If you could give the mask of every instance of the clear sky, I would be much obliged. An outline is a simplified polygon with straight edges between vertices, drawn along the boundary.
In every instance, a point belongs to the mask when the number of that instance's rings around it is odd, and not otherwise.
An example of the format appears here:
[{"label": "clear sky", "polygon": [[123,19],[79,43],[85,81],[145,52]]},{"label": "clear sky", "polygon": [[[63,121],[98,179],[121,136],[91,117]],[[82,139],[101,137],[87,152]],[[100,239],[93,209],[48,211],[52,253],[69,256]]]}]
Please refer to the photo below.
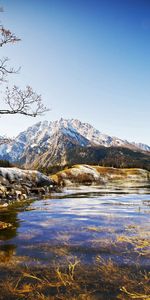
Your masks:
[{"label": "clear sky", "polygon": [[1,134],[14,135],[40,120],[55,120],[61,118],[77,118],[84,122],[89,122],[102,132],[132,141],[143,142],[150,145],[150,136],[149,132],[150,122],[149,116],[150,112],[150,0],[20,0],[4,0],[0,3],[4,8],[5,12],[1,14],[1,23],[11,30],[23,40],[19,43],[1,48],[1,56],[8,56],[12,65],[22,67],[19,75],[12,76],[11,82],[23,87],[29,83],[43,98],[43,102],[52,110],[43,117],[33,118],[14,116],[3,116],[0,120]]}]

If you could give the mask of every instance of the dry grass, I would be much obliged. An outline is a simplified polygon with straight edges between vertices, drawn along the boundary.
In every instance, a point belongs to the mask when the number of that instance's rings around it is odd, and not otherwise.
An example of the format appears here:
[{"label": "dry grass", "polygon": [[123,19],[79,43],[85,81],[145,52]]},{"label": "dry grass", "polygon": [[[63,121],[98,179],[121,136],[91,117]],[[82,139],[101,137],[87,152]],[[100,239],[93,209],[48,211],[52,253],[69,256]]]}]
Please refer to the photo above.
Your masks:
[{"label": "dry grass", "polygon": [[117,239],[117,243],[126,244],[128,244],[132,246],[132,252],[137,252],[139,256],[145,256],[150,257],[150,239],[148,238],[141,237],[137,236],[128,236],[122,235],[124,236],[118,236]]},{"label": "dry grass", "polygon": [[99,233],[97,232],[102,233],[100,232],[105,233],[113,233],[116,231],[112,228],[107,228],[95,226],[89,226],[85,228],[87,229],[86,230],[93,232],[95,232]]},{"label": "dry grass", "polygon": [[[137,225],[132,223],[121,227],[124,233],[120,234],[110,227],[92,226],[82,227],[80,230],[87,231],[90,237],[88,241],[90,246],[83,249],[83,245],[77,246],[69,244],[71,237],[67,235],[67,232],[61,232],[57,239],[63,241],[63,246],[44,244],[39,245],[40,252],[51,253],[53,258],[52,262],[45,266],[35,262],[35,267],[31,264],[27,257],[19,257],[15,255],[15,249],[11,249],[7,252],[7,256],[2,250],[0,253],[0,300],[57,300],[118,300],[130,300],[134,299],[139,300],[150,300],[150,277],[149,266],[147,262],[150,257],[150,239],[147,224]],[[84,261],[85,257],[92,254],[92,260],[88,263]],[[112,259],[107,259],[107,257],[112,257]],[[39,246],[35,245],[36,249]]]},{"label": "dry grass", "polygon": [[148,295],[143,294],[139,293],[132,293],[128,291],[127,290],[125,287],[122,287],[121,290],[124,294],[130,297],[130,299],[141,299],[150,300],[150,294]]},{"label": "dry grass", "polygon": [[[83,184],[81,185],[91,184],[95,183],[100,184],[104,181],[108,181],[112,183],[114,183],[123,184],[126,179],[130,182],[132,181],[130,180],[137,181],[147,181],[149,177],[149,173],[148,171],[143,173],[142,170],[136,168],[124,169],[108,167],[97,166],[91,165],[86,165],[82,164],[84,165],[75,165],[68,169],[63,169],[65,170],[60,171],[50,177],[59,185],[65,185],[67,179],[67,182],[70,181],[70,183],[77,184]],[[95,171],[95,174],[99,174],[99,178],[94,179],[94,174],[90,173],[90,169],[91,170]],[[78,170],[77,175],[73,173],[72,174],[72,170]],[[80,167],[85,167],[85,172],[84,169]],[[88,171],[89,168],[89,172]]]},{"label": "dry grass", "polygon": [[12,226],[12,224],[0,221],[0,230],[4,230],[5,229],[13,227]]},{"label": "dry grass", "polygon": [[76,174],[72,174],[72,169],[74,168],[69,168],[71,169],[65,169],[67,170],[60,171],[56,174],[51,176],[52,179],[59,185],[65,185],[65,181],[68,180],[72,183],[77,184],[85,185],[88,184],[92,184],[95,180],[93,175],[89,173],[83,173],[81,170],[81,173]]},{"label": "dry grass", "polygon": [[120,266],[115,263],[110,259],[107,260],[98,255],[97,255],[92,265],[84,265],[74,256],[69,262],[67,258],[65,264],[54,264],[47,267],[32,268],[30,267],[15,267],[11,269],[8,276],[4,276],[3,280],[0,284],[1,292],[0,299],[6,300],[21,299],[27,299],[31,300],[35,299],[39,300],[58,299],[66,300],[67,299],[77,299],[96,300],[100,299],[111,300],[117,299],[126,300],[134,299],[141,300],[143,299],[150,300],[150,272],[141,270],[138,263],[134,267]]}]

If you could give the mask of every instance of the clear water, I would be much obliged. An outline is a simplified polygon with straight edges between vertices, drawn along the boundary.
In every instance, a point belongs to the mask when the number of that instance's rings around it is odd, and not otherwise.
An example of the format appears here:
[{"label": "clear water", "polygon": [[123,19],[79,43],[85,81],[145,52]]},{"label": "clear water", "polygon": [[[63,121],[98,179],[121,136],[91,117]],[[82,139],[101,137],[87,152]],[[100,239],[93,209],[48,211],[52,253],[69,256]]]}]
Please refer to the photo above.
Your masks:
[{"label": "clear water", "polygon": [[[134,189],[101,189],[88,187],[80,189],[66,190],[59,194],[55,193],[48,199],[43,199],[18,207],[6,208],[0,211],[0,220],[4,222],[9,222],[13,227],[0,231],[0,251],[3,255],[3,259],[7,257],[7,261],[11,263],[12,260],[21,258],[21,262],[26,261],[26,264],[35,265],[40,264],[45,265],[50,262],[57,261],[63,263],[63,257],[61,250],[65,251],[65,256],[72,257],[78,257],[83,262],[90,265],[95,256],[100,255],[104,258],[111,258],[120,265],[123,264],[130,265],[134,264],[134,259],[139,255],[135,249],[142,251],[146,250],[146,255],[140,255],[139,263],[145,268],[150,268],[150,251],[149,244],[145,246],[133,245],[125,241],[119,242],[123,235],[124,236],[131,239],[146,240],[150,241],[150,188],[146,187],[142,187]],[[125,251],[125,247],[131,250],[129,256],[129,251]]]}]

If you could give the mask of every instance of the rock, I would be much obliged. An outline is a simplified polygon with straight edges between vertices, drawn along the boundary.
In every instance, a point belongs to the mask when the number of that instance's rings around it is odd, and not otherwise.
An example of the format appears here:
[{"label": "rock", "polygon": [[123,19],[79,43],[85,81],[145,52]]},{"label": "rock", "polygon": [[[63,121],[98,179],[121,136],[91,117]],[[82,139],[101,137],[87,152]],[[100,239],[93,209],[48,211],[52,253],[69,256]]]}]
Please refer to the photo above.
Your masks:
[{"label": "rock", "polygon": [[51,179],[45,175],[37,171],[33,170],[25,170],[17,168],[6,168],[0,167],[0,179],[3,181],[0,181],[1,182],[7,180],[7,182],[11,183],[11,185],[15,184],[19,184],[23,185],[23,183],[28,186],[30,187],[34,185],[39,187],[53,185],[53,183],[52,179]]},{"label": "rock", "polygon": [[5,186],[1,185],[0,186],[0,193],[5,193],[6,191],[7,190]]},{"label": "rock", "polygon": [[16,199],[21,199],[22,193],[21,191],[17,190],[15,192]]},{"label": "rock", "polygon": [[52,175],[52,179],[56,182],[58,186],[89,185],[98,185],[100,186],[105,185],[126,186],[126,187],[143,185],[148,184],[150,184],[150,172],[142,169],[132,168],[125,169],[108,167],[97,166],[89,165],[76,165],[71,168],[66,169],[62,171],[60,171],[54,175]]},{"label": "rock", "polygon": [[38,195],[39,194],[43,194],[43,196],[46,192],[45,188],[43,187],[36,187],[38,188],[33,188],[31,189],[31,193]]},{"label": "rock", "polygon": [[22,194],[21,198],[22,197],[21,201],[22,200],[26,200],[27,199],[27,195],[26,194]]},{"label": "rock", "polygon": [[3,185],[8,185],[9,183],[9,182],[6,178],[1,175],[0,176],[0,183]]},{"label": "rock", "polygon": [[14,201],[21,200],[26,200],[28,196],[29,197],[43,195],[53,190],[54,186],[56,185],[52,179],[37,171],[28,170],[24,170],[17,168],[0,168],[0,195],[1,203],[5,201],[7,203]]}]

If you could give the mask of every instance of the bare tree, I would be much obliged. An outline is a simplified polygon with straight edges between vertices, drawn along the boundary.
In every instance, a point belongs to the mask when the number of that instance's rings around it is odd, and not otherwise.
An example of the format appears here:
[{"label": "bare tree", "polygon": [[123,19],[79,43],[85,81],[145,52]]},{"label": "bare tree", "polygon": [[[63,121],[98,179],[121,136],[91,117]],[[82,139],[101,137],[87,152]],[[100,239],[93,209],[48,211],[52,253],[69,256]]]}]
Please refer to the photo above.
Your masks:
[{"label": "bare tree", "polygon": [[[0,109],[0,115],[7,114],[20,114],[28,116],[35,117],[44,113],[45,112],[49,110],[43,105],[41,95],[39,95],[29,86],[26,87],[25,90],[22,90],[18,87],[14,85],[12,89],[8,88],[9,87],[6,88],[4,100],[7,107],[6,109]],[[19,72],[20,68],[16,70],[8,65],[9,58],[5,57],[1,59],[0,60],[0,83],[6,82],[7,80],[8,75],[13,74],[15,74]],[[8,44],[13,44],[21,40],[19,38],[13,33],[9,30],[5,29],[1,24],[0,27],[0,47],[2,47]]]},{"label": "bare tree", "polygon": [[[6,87],[4,94],[4,98],[1,99],[4,104],[4,109],[0,107],[0,115],[2,115],[11,114],[9,115],[19,114],[27,116],[36,117],[37,115],[41,115],[48,110],[43,104],[41,95],[39,95],[35,92],[33,91],[32,87],[28,86],[23,90],[22,90],[18,87],[15,84],[12,88]],[[4,83],[8,82],[8,76],[12,74],[17,74],[20,70],[20,68],[16,69],[12,67],[9,66],[9,59],[6,57],[4,57],[0,59],[0,84],[4,84]],[[20,41],[20,38],[19,38],[13,33],[2,25],[0,25],[0,47],[3,47],[9,44],[13,44]],[[6,143],[10,143],[11,141],[12,140],[6,137],[0,137],[0,145]],[[0,8],[0,12],[3,12],[3,8],[1,6]]]},{"label": "bare tree", "polygon": [[11,32],[12,31],[5,29],[1,24],[0,29],[0,35],[1,33],[0,42],[0,47],[1,47],[6,44],[10,43],[14,43],[21,40],[19,39],[21,38],[16,37],[16,35]]},{"label": "bare tree", "polygon": [[28,116],[37,117],[35,116],[40,115],[47,110],[45,106],[43,105],[41,95],[36,94],[30,86],[27,86],[24,91],[18,88],[20,87],[15,86],[11,89],[10,90],[7,86],[5,93],[5,103],[7,104],[8,108],[9,109],[3,109],[0,110],[0,114],[20,114]]},{"label": "bare tree", "polygon": [[[8,63],[9,59],[6,57],[0,59],[0,83],[6,81],[7,77],[10,74],[14,74],[19,72],[20,68],[17,70],[16,70],[8,65]],[[11,43],[13,44],[21,40],[13,34],[10,30],[5,29],[1,24],[0,26],[0,47],[2,47],[6,45],[7,44]]]}]

